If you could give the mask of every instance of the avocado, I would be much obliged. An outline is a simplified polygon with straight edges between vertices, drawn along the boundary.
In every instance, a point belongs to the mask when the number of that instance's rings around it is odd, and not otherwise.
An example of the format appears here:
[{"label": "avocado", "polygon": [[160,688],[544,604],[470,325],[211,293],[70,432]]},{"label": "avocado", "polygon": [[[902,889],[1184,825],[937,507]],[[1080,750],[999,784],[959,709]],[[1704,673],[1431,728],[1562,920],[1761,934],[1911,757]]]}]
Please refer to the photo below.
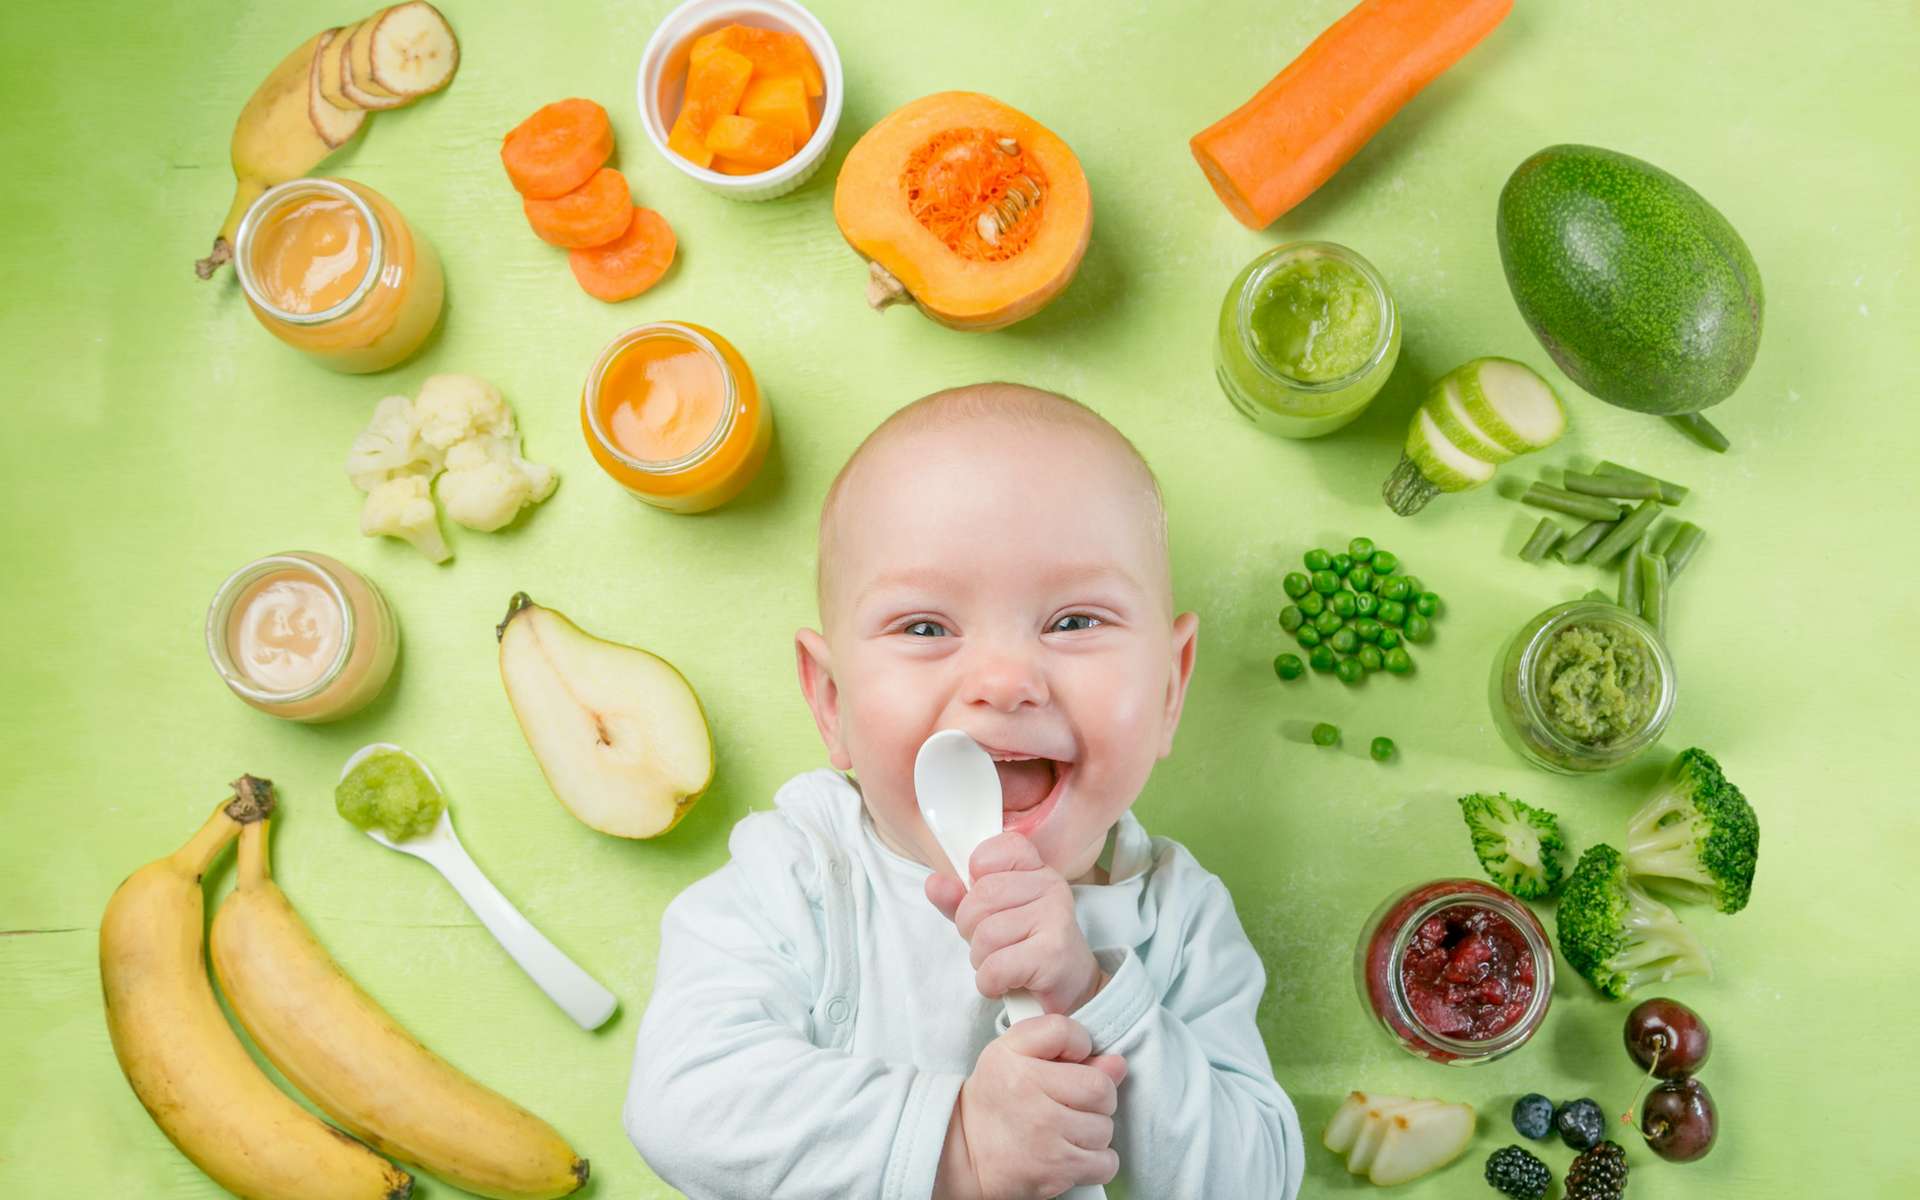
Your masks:
[{"label": "avocado", "polygon": [[1534,153],[1513,172],[1499,198],[1495,230],[1505,274],[1520,313],[1550,356],[1575,383],[1609,404],[1666,417],[1698,411],[1722,401],[1740,385],[1755,358],[1761,336],[1764,302],[1760,274],[1743,240],[1719,212],[1680,179],[1638,158],[1592,146],[1556,145]]}]

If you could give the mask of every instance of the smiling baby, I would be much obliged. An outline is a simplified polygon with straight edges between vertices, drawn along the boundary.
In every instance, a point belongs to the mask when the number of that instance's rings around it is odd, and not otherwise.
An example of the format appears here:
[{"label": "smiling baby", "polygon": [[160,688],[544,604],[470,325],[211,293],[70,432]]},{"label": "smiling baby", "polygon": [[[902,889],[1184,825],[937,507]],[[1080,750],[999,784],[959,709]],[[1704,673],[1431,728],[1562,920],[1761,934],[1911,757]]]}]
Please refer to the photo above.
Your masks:
[{"label": "smiling baby", "polygon": [[[731,863],[689,888],[666,909],[653,994],[640,1029],[623,1124],[659,1176],[693,1197],[966,1198],[1021,1200],[1056,1196],[1076,1185],[1111,1184],[1110,1197],[1294,1197],[1299,1189],[1303,1144],[1292,1105],[1275,1081],[1254,1017],[1266,978],[1223,885],[1176,842],[1148,835],[1130,811],[1156,762],[1169,753],[1195,660],[1197,616],[1173,611],[1164,509],[1152,472],[1123,434],[1077,401],[1018,385],[985,384],[932,394],[893,414],[856,450],[824,500],[819,531],[819,628],[796,635],[800,683],[834,767],[800,775],[731,833]],[[950,863],[917,811],[912,764],[927,736],[960,728],[991,752],[1002,785],[1003,833],[981,844],[970,865]],[[1047,1014],[1007,1027],[1003,996],[1027,989]]]}]

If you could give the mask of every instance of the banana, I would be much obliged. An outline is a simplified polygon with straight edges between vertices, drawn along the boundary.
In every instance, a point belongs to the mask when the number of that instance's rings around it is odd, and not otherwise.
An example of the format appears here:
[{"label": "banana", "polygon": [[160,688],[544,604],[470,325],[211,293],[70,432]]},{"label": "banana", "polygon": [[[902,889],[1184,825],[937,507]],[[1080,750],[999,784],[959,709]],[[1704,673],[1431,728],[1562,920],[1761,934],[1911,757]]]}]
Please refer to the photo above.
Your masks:
[{"label": "banana", "polygon": [[281,61],[252,94],[237,120],[231,143],[231,161],[237,183],[234,199],[209,256],[196,262],[196,275],[205,280],[232,257],[232,240],[248,207],[271,186],[304,176],[335,149],[314,125],[309,106],[313,57],[332,29],[315,35]]},{"label": "banana", "polygon": [[412,1194],[413,1178],[349,1136],[319,1121],[279,1090],[253,1062],[222,1014],[209,983],[203,953],[203,873],[240,831],[263,820],[273,804],[270,783],[245,775],[234,784],[235,793],[181,849],[134,872],[114,894],[101,921],[101,971],[108,1028],[115,1053],[132,1088],[161,1129],[185,1155],[222,1187],[248,1200],[404,1200]]},{"label": "banana", "polygon": [[571,1194],[588,1180],[589,1167],[545,1121],[470,1078],[423,1046],[348,977],[319,943],[269,875],[268,821],[260,820],[241,830],[235,891],[217,909],[211,932],[211,958],[218,983],[257,1048],[303,1093],[335,1120],[382,1152],[419,1167],[470,1192],[500,1200],[546,1200]]}]

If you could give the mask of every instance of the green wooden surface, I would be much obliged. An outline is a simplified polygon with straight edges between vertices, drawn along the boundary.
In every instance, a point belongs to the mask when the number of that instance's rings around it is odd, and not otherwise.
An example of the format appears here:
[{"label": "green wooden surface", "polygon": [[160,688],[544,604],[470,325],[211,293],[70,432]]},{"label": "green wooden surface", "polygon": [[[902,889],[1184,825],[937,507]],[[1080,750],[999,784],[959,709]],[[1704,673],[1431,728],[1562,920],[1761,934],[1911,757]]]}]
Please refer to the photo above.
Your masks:
[{"label": "green wooden surface", "polygon": [[[450,284],[444,328],[421,357],[374,379],[329,375],[271,340],[246,313],[233,278],[192,278],[231,193],[225,146],[236,111],[264,71],[318,27],[364,15],[351,5],[24,1],[0,7],[0,354],[10,427],[0,445],[0,1195],[188,1197],[216,1193],[152,1126],[118,1074],[101,1021],[94,931],[110,890],[134,867],[176,847],[243,769],[282,785],[276,874],[339,961],[429,1045],[552,1120],[595,1164],[594,1196],[669,1195],[628,1146],[617,1119],[665,903],[724,859],[728,827],[822,755],[791,675],[791,630],[811,620],[811,522],[831,472],[882,414],[931,388],[1000,376],[1067,391],[1106,413],[1147,452],[1168,492],[1179,602],[1201,613],[1201,663],[1175,756],[1155,774],[1138,812],[1225,878],[1272,977],[1260,1017],[1275,1069],[1313,1135],[1349,1087],[1474,1100],[1486,1114],[1471,1155],[1404,1196],[1472,1196],[1516,1093],[1593,1094],[1617,1112],[1634,1086],[1614,1006],[1563,976],[1549,1024],[1531,1047],[1496,1066],[1457,1072],[1414,1061],[1371,1029],[1351,991],[1350,956],[1357,925],[1390,888],[1474,868],[1451,798],[1501,788],[1560,811],[1577,844],[1616,836],[1655,765],[1569,782],[1525,768],[1494,736],[1484,698],[1489,657],[1537,609],[1605,582],[1596,571],[1520,564],[1513,555],[1538,516],[1487,489],[1396,520],[1375,494],[1422,384],[1466,357],[1497,352],[1548,366],[1508,299],[1492,237],[1494,197],[1512,166],[1546,143],[1584,140],[1643,156],[1694,184],[1744,233],[1764,274],[1770,310],[1758,365],[1717,417],[1737,443],[1726,458],[1572,390],[1567,440],[1506,476],[1610,456],[1695,485],[1686,512],[1712,535],[1677,591],[1672,634],[1684,692],[1667,744],[1708,746],[1760,808],[1767,837],[1754,903],[1736,919],[1689,910],[1720,975],[1669,987],[1712,1022],[1723,1142],[1701,1165],[1661,1165],[1630,1138],[1634,1197],[1912,1196],[1920,1184],[1907,1065],[1920,1055],[1906,870],[1913,860],[1915,585],[1916,150],[1920,18],[1908,0],[1581,3],[1526,0],[1493,37],[1413,104],[1321,192],[1265,234],[1238,227],[1206,190],[1184,141],[1263,83],[1346,3],[817,5],[847,64],[846,112],[829,166],[798,195],[758,206],[708,196],[654,155],[633,107],[635,65],[665,0],[557,6],[450,1],[465,60],[449,93],[377,119],[326,168],[381,189],[442,252]],[[904,311],[875,316],[829,212],[834,169],[856,134],[903,101],[942,88],[980,89],[1035,114],[1078,151],[1097,199],[1093,241],[1077,281],[1048,311],[1003,333],[961,336]],[[547,792],[498,687],[492,626],[519,587],[603,635],[648,646],[682,667],[707,703],[721,759],[716,787],[682,827],[656,843],[617,842],[572,821]],[[1407,322],[1400,369],[1369,414],[1336,437],[1299,445],[1260,435],[1217,395],[1207,355],[1218,294],[1247,258],[1295,235],[1350,243],[1384,271]],[[756,488],[716,516],[673,518],[632,503],[590,463],[576,427],[577,388],[595,350],[625,326],[668,316],[708,323],[738,343],[777,409],[778,451]],[[287,726],[241,706],[217,682],[200,642],[203,608],[223,575],[252,556],[291,547],[338,554],[385,588],[405,627],[402,668],[374,708],[334,727]],[[377,398],[443,369],[487,376],[516,404],[530,455],[561,470],[558,494],[506,534],[450,530],[458,558],[433,568],[400,542],[362,540],[341,458]],[[583,296],[557,253],[530,235],[494,154],[500,134],[539,104],[577,93],[609,107],[634,191],[678,230],[681,261],[656,291],[614,308]],[[349,750],[378,738],[415,748],[442,774],[472,853],[527,913],[622,997],[618,1019],[588,1036],[547,1003],[425,865],[380,850],[331,814],[330,781]],[[1396,551],[1450,603],[1412,681],[1275,683],[1280,578],[1303,549],[1364,532]],[[1317,1144],[1309,1150],[1309,1191],[1362,1191]],[[1367,761],[1364,740],[1387,732],[1404,751],[1393,767]],[[1306,744],[1318,718],[1348,730],[1339,753]]]}]

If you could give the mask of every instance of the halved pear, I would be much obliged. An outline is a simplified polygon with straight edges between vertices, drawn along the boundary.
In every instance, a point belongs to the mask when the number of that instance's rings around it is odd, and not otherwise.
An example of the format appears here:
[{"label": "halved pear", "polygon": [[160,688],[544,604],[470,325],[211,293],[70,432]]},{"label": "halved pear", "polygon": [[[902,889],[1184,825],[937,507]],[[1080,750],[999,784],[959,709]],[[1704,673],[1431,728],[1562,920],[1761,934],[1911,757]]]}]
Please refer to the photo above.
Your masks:
[{"label": "halved pear", "polygon": [[560,613],[534,604],[525,593],[518,593],[498,629],[501,674],[515,716],[554,794],[575,817],[599,832],[630,838],[649,838],[664,833],[681,820],[708,787],[714,772],[713,745],[702,707],[688,682],[671,664],[647,651],[589,636]]}]

